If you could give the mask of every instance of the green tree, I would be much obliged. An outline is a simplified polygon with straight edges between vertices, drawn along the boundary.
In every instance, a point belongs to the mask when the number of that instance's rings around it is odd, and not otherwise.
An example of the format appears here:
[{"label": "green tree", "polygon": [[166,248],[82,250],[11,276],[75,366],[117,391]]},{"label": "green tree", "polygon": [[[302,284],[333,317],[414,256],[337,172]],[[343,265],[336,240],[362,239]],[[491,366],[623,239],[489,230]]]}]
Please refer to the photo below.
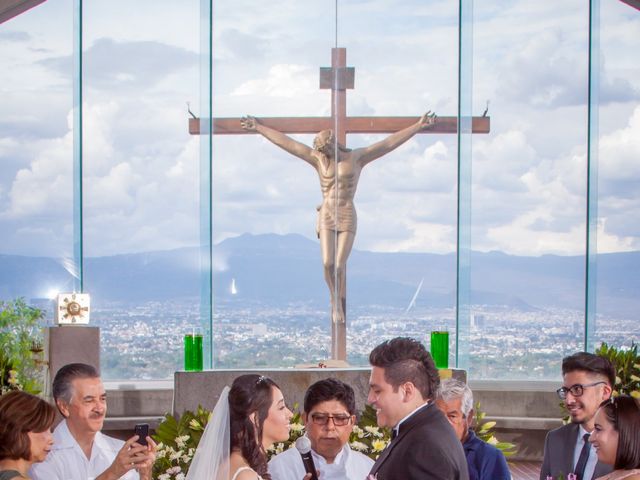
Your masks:
[{"label": "green tree", "polygon": [[0,301],[0,394],[6,390],[20,389],[32,393],[38,393],[42,390],[41,369],[34,357],[34,352],[42,349],[43,342],[41,329],[44,312],[37,308],[29,306],[22,297],[8,302]]}]

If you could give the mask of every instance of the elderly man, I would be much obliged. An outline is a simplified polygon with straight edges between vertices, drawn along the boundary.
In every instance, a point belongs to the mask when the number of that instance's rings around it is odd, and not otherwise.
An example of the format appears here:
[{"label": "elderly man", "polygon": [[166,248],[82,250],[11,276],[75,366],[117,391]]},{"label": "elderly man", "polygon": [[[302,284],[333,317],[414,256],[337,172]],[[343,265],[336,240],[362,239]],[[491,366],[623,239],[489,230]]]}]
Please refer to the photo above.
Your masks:
[{"label": "elderly man", "polygon": [[[350,386],[338,380],[330,378],[316,382],[305,393],[303,419],[307,435],[311,444],[311,452],[316,469],[320,472],[320,478],[324,480],[364,480],[374,462],[365,455],[350,449],[348,440],[356,420],[355,414],[356,410],[354,390]],[[300,480],[305,476],[305,470],[300,454],[294,447],[274,457],[269,463],[269,470],[272,480]]]},{"label": "elderly man", "polygon": [[471,428],[474,416],[472,391],[466,384],[454,379],[448,379],[441,382],[436,404],[445,415],[453,427],[457,437],[462,442],[469,470],[469,480],[510,480],[511,476],[505,458],[501,451],[492,445],[486,443],[477,437]]},{"label": "elderly man", "polygon": [[30,477],[35,480],[114,480],[118,479],[131,480],[150,480],[155,456],[156,445],[150,437],[146,437],[147,447],[138,443],[139,438],[135,435],[125,442],[107,436],[101,433],[107,409],[105,390],[97,370],[89,365],[77,363],[63,366],[57,373],[52,386],[54,401],[64,419],[54,430],[54,445],[46,460],[32,467]]}]

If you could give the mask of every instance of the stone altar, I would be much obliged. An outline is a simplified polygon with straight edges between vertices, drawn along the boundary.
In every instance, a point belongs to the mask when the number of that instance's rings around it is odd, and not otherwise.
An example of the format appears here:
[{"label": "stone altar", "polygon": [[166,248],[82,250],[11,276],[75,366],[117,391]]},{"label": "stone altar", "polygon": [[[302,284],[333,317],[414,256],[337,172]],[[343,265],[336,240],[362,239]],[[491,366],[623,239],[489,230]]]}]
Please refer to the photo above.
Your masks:
[{"label": "stone altar", "polygon": [[[304,395],[307,388],[313,383],[325,378],[334,377],[352,386],[355,392],[357,411],[362,411],[365,406],[369,388],[370,367],[355,368],[316,368],[294,369],[224,369],[193,372],[177,371],[174,376],[173,413],[179,415],[186,410],[194,410],[200,405],[210,410],[214,408],[220,394],[225,385],[231,385],[235,378],[244,374],[255,373],[265,375],[274,380],[282,389],[287,405],[293,410],[302,410]],[[458,369],[439,369],[440,377],[444,379],[452,377],[466,382],[466,371]],[[298,408],[293,407],[297,402]]]}]

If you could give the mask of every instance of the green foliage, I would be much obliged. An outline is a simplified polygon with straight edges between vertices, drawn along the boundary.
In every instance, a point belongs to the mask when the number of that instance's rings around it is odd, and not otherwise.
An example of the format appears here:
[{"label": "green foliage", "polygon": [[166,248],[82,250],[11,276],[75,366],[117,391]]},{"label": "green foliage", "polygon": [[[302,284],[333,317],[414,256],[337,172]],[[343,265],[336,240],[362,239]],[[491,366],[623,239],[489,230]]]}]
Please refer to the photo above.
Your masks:
[{"label": "green foliage", "polygon": [[22,390],[32,393],[38,393],[42,390],[41,367],[36,361],[36,353],[41,352],[43,343],[41,325],[44,314],[42,310],[27,305],[23,297],[9,302],[0,301],[0,394],[10,390]]},{"label": "green foliage", "polygon": [[640,398],[640,356],[638,353],[638,345],[632,342],[631,348],[618,348],[611,346],[603,342],[595,353],[608,359],[614,365],[616,373],[616,382],[614,386],[614,395],[630,395],[636,398]]},{"label": "green foliage", "polygon": [[366,404],[364,411],[361,414],[358,424],[354,427],[349,439],[350,447],[361,452],[375,460],[388,444],[391,439],[391,429],[378,427],[375,409],[370,405]]},{"label": "green foliage", "polygon": [[158,444],[156,461],[153,468],[153,479],[168,480],[174,478],[184,478],[210,417],[210,412],[199,405],[196,412],[187,411],[179,418],[167,414],[156,430],[156,434],[152,436]]},{"label": "green foliage", "polygon": [[517,451],[517,447],[515,444],[507,442],[499,442],[495,435],[494,428],[497,422],[491,421],[485,421],[486,414],[480,409],[480,404],[478,401],[475,406],[475,432],[478,437],[485,442],[495,446],[497,448],[507,457],[513,456]]}]

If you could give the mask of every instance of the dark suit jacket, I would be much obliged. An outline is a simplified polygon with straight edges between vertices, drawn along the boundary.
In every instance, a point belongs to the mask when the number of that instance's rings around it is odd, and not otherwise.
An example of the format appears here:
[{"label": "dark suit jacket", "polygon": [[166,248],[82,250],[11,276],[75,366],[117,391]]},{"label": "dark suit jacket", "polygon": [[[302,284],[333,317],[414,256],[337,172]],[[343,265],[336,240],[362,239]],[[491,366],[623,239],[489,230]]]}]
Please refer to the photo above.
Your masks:
[{"label": "dark suit jacket", "polygon": [[427,480],[468,480],[468,474],[467,465],[462,445],[455,435],[454,431],[441,411],[431,403],[416,412],[402,423],[397,436],[379,456],[370,473],[378,480],[410,480],[414,479]]},{"label": "dark suit jacket", "polygon": [[[546,480],[546,476],[551,475],[555,480],[561,473],[566,478],[568,474],[573,472],[574,465],[573,464],[575,448],[579,431],[579,424],[569,424],[550,431],[547,435],[545,442],[543,463],[540,474],[540,480]],[[591,480],[607,474],[612,471],[612,466],[607,465],[598,461],[595,468],[593,476]],[[595,454],[592,450],[591,455]]]}]

